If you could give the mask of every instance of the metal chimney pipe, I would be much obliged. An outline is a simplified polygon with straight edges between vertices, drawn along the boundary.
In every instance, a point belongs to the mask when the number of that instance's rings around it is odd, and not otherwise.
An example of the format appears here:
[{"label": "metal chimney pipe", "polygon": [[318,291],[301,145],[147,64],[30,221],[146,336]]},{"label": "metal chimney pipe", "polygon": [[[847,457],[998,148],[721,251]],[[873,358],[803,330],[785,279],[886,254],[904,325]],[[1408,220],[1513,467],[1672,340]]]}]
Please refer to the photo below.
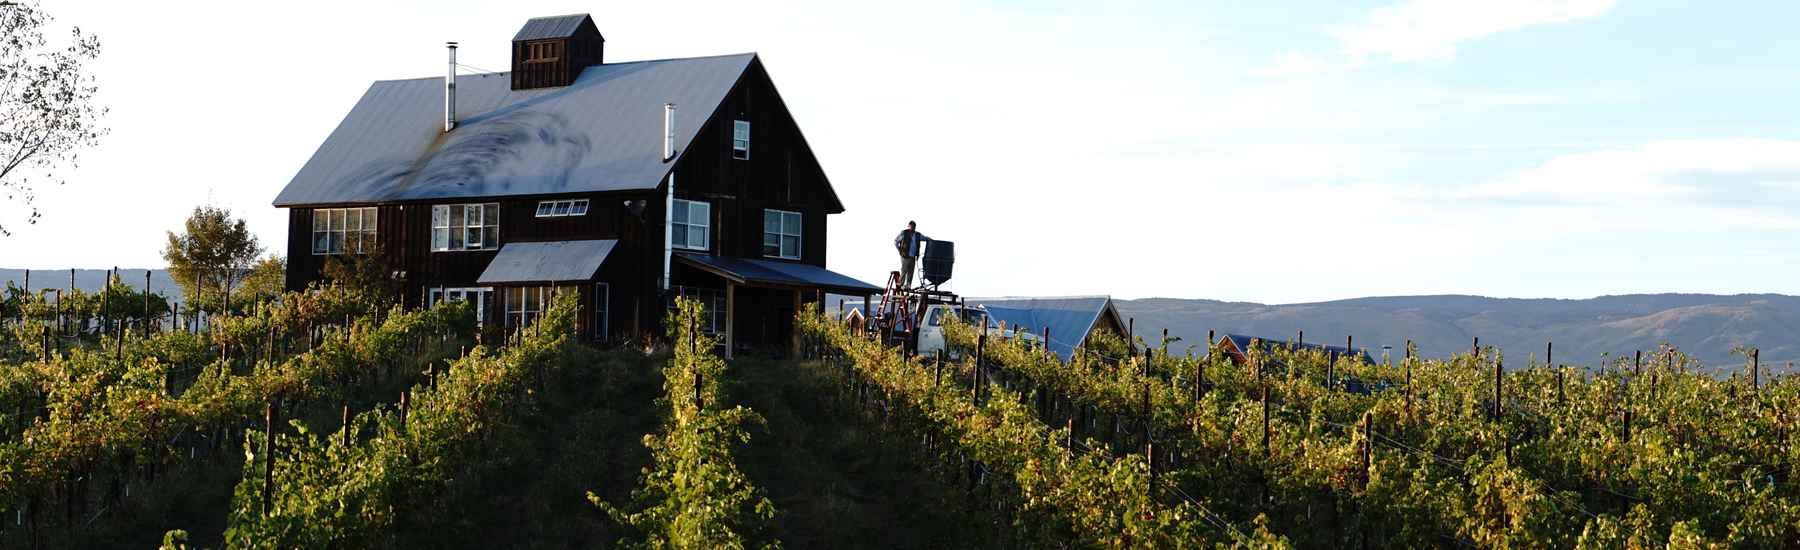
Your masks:
[{"label": "metal chimney pipe", "polygon": [[448,132],[453,130],[457,124],[457,118],[455,94],[455,86],[457,67],[456,58],[457,42],[451,41],[446,43],[448,55],[447,75],[445,81],[445,108],[444,131]]},{"label": "metal chimney pipe", "polygon": [[[672,166],[667,177],[667,186],[665,204],[664,253],[661,282],[662,290],[666,292],[670,289],[670,279],[673,243],[672,234],[673,227],[672,218],[673,203],[675,194],[675,173]],[[676,105],[672,103],[664,103],[663,162],[670,162],[674,157],[674,126]]]},{"label": "metal chimney pipe", "polygon": [[674,120],[676,105],[672,103],[665,103],[664,120],[664,132],[662,159],[666,162],[672,160],[675,154],[675,133]]}]

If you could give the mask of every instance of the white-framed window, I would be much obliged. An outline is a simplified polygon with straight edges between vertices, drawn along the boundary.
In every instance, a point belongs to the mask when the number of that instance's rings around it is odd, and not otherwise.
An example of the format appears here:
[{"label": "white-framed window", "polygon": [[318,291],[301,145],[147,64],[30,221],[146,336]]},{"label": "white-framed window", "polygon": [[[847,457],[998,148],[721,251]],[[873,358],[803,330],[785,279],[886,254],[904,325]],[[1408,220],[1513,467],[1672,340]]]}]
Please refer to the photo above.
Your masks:
[{"label": "white-framed window", "polygon": [[487,321],[486,310],[492,299],[494,290],[486,287],[473,287],[441,288],[433,287],[427,289],[425,304],[427,308],[433,307],[442,300],[448,299],[453,302],[467,301],[474,303],[475,317],[478,324]]},{"label": "white-framed window", "polygon": [[732,155],[734,159],[746,160],[750,159],[750,122],[743,120],[735,120],[733,126],[732,151]]},{"label": "white-framed window", "polygon": [[528,326],[540,316],[551,304],[561,288],[549,286],[536,286],[532,287],[507,287],[503,290],[504,304],[506,315],[506,326],[516,328]]},{"label": "white-framed window", "polygon": [[[725,297],[724,292],[718,289],[677,285],[670,288],[678,296],[700,301],[705,307],[704,316],[702,321],[701,332],[711,335],[720,333],[724,330],[725,306]],[[674,302],[670,300],[669,309],[671,313],[675,312]]]},{"label": "white-framed window", "polygon": [[710,203],[677,199],[673,201],[671,236],[672,246],[676,248],[705,251],[710,249]]},{"label": "white-framed window", "polygon": [[801,259],[801,235],[802,217],[801,213],[770,209],[764,209],[763,256],[790,259]]},{"label": "white-framed window", "polygon": [[541,201],[537,204],[536,217],[569,217],[586,215],[590,201],[586,199],[574,199],[570,200]]},{"label": "white-framed window", "polygon": [[317,209],[313,210],[312,253],[318,255],[351,253],[358,254],[371,251],[376,244],[377,222],[377,207],[363,207],[361,208]]},{"label": "white-framed window", "polygon": [[499,204],[495,203],[484,204],[446,205],[432,206],[432,251],[493,250],[499,248],[498,229]]},{"label": "white-framed window", "polygon": [[593,316],[595,331],[595,341],[606,341],[609,336],[609,323],[610,289],[609,283],[601,282],[595,284]]}]

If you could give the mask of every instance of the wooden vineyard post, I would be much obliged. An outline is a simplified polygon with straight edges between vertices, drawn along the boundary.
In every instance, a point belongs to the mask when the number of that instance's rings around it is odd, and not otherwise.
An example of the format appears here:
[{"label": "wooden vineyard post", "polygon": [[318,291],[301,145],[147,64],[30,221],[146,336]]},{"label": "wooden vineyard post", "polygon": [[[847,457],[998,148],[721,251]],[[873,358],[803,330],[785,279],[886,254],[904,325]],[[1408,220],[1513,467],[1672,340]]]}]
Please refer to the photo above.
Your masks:
[{"label": "wooden vineyard post", "polygon": [[401,393],[399,403],[399,426],[401,431],[405,433],[410,404],[410,390],[406,390]]},{"label": "wooden vineyard post", "polygon": [[1502,360],[1497,357],[1493,369],[1493,390],[1492,395],[1493,403],[1491,416],[1494,421],[1499,421],[1502,413],[1502,407],[1501,403],[1502,397],[1503,369]]},{"label": "wooden vineyard post", "polygon": [[1066,421],[1065,448],[1065,453],[1072,453],[1072,441],[1073,437],[1075,420],[1071,418]]},{"label": "wooden vineyard post", "polygon": [[149,269],[145,269],[144,285],[142,289],[143,295],[143,309],[141,317],[142,329],[142,334],[144,338],[148,339],[150,335],[150,295],[149,291],[151,278],[151,273]]},{"label": "wooden vineyard post", "polygon": [[264,460],[265,466],[262,495],[262,512],[265,517],[271,512],[273,485],[273,477],[276,457],[274,453],[275,437],[276,412],[279,402],[279,398],[274,398],[265,404],[265,431]]},{"label": "wooden vineyard post", "polygon": [[698,366],[697,345],[698,319],[697,317],[691,321],[689,338],[690,342],[690,349],[689,362],[694,371],[694,402],[697,413],[703,409],[702,382],[702,374]]},{"label": "wooden vineyard post", "polygon": [[1361,466],[1361,481],[1364,486],[1368,484],[1370,470],[1372,463],[1372,426],[1373,420],[1372,411],[1365,411],[1362,416],[1360,424],[1362,435],[1362,446],[1360,450]]},{"label": "wooden vineyard post", "polygon": [[[1620,381],[1624,402],[1624,410],[1622,416],[1623,440],[1628,443],[1631,439],[1631,431],[1633,415],[1632,404],[1632,399],[1630,393],[1630,380],[1621,374]],[[1634,373],[1638,372],[1641,368],[1641,351],[1638,351],[1634,360]]]},{"label": "wooden vineyard post", "polygon": [[1197,402],[1204,396],[1205,388],[1205,364],[1210,356],[1209,352],[1208,357],[1195,361],[1195,374],[1193,384],[1193,399]]},{"label": "wooden vineyard post", "polygon": [[1144,428],[1144,439],[1147,449],[1147,455],[1151,460],[1153,473],[1154,471],[1154,456],[1149,454],[1148,447],[1153,439],[1153,413],[1151,406],[1150,384],[1148,377],[1150,370],[1150,363],[1154,353],[1148,347],[1145,351],[1145,380],[1141,381],[1142,389],[1142,400]]},{"label": "wooden vineyard post", "polygon": [[1128,346],[1132,346],[1135,354],[1135,317],[1128,318],[1127,333],[1127,340]]},{"label": "wooden vineyard post", "polygon": [[1162,331],[1161,342],[1160,348],[1162,353],[1166,356],[1168,348],[1169,338],[1168,333],[1168,329],[1164,328]]},{"label": "wooden vineyard post", "polygon": [[1403,354],[1403,365],[1405,372],[1405,412],[1409,422],[1412,415],[1412,404],[1413,390],[1412,373],[1413,367],[1412,362],[1413,345],[1411,339],[1406,339],[1405,348]]},{"label": "wooden vineyard post", "polygon": [[979,405],[980,385],[983,370],[986,330],[982,330],[978,335],[976,352],[975,363],[972,375],[972,390],[971,399]]},{"label": "wooden vineyard post", "polygon": [[1751,376],[1753,392],[1759,388],[1760,370],[1759,349],[1753,347],[1750,352],[1752,363]]},{"label": "wooden vineyard post", "polygon": [[1270,455],[1270,447],[1272,434],[1270,421],[1269,388],[1268,383],[1264,381],[1261,388],[1262,427],[1263,431],[1262,436],[1263,450],[1266,457]]},{"label": "wooden vineyard post", "polygon": [[350,434],[351,410],[347,401],[341,402],[341,423],[340,427],[341,435],[341,441],[343,448],[350,449]]}]

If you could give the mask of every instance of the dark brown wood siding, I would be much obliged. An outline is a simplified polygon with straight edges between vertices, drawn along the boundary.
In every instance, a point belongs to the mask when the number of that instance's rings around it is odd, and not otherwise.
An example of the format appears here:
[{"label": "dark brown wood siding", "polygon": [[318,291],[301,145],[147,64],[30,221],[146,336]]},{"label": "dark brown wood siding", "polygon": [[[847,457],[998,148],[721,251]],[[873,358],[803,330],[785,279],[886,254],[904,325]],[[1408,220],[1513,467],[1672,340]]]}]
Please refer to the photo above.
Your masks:
[{"label": "dark brown wood siding", "polygon": [[[676,167],[676,198],[710,201],[714,214],[713,254],[776,260],[762,255],[764,208],[802,213],[802,262],[823,267],[826,263],[826,216],[839,208],[820,166],[806,146],[798,128],[760,63],[752,63],[742,80],[732,90],[711,120],[701,129]],[[749,159],[734,159],[732,152],[733,125],[737,119],[751,122]],[[698,113],[680,112],[677,116],[694,116]]]},{"label": "dark brown wood siding", "polygon": [[[398,272],[404,272],[404,304],[420,306],[428,287],[472,287],[497,251],[430,251],[431,207],[440,204],[500,203],[499,243],[615,238],[621,240],[593,280],[581,284],[585,311],[593,308],[595,281],[609,284],[608,340],[631,340],[661,331],[658,323],[668,299],[661,292],[666,188],[642,191],[380,204],[378,236]],[[760,62],[754,62],[715,113],[698,106],[686,106],[677,116],[710,117],[675,166],[677,197],[712,203],[712,253],[765,260],[762,254],[762,211],[767,208],[798,212],[803,216],[801,263],[826,265],[827,216],[843,209]],[[325,257],[311,255],[311,208],[290,209],[288,288],[299,289],[320,279]],[[582,198],[590,200],[588,215],[568,218],[536,218],[535,213],[539,200]],[[783,301],[765,296],[774,318],[758,313],[760,294],[747,293],[738,315],[747,322],[791,316],[791,290]],[[751,122],[750,159],[732,158],[732,130],[735,119]],[[687,274],[675,277],[692,281],[718,280],[710,275]],[[642,214],[632,214],[627,202],[644,200]],[[502,306],[497,299],[490,317],[498,321]],[[594,61],[600,59],[596,31]],[[780,340],[770,335],[757,340]]]}]

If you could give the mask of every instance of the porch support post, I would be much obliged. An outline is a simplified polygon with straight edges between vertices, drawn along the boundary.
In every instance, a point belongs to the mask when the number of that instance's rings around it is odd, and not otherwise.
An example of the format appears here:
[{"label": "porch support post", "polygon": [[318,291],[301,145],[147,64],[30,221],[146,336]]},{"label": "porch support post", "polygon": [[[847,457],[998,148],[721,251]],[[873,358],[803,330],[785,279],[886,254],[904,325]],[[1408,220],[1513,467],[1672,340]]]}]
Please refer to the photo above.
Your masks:
[{"label": "porch support post", "polygon": [[735,346],[734,338],[735,334],[734,326],[735,312],[735,291],[738,285],[728,280],[726,284],[725,317],[725,349],[724,356],[728,359],[733,358]]}]

